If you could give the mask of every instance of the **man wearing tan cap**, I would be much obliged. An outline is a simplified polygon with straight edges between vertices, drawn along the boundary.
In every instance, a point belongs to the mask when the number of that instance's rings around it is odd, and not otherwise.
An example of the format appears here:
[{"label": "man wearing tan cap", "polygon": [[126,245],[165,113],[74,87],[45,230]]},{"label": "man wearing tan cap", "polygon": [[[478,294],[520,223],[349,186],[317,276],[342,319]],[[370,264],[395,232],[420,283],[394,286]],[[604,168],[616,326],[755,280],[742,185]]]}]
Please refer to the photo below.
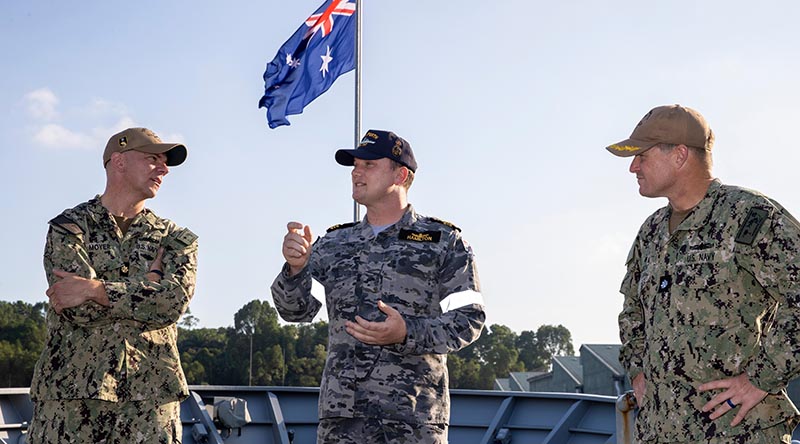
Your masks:
[{"label": "man wearing tan cap", "polygon": [[34,405],[34,413],[27,440],[28,444],[73,443],[178,443],[183,438],[178,405],[189,394],[176,346],[177,322],[187,308],[194,291],[196,270],[197,236],[190,231],[156,215],[144,207],[144,200],[155,197],[170,167],[180,165],[186,159],[186,148],[180,144],[163,142],[151,131],[144,128],[130,128],[111,137],[102,156],[107,178],[105,193],[60,214],[50,221],[44,257],[45,270],[50,286],[46,292],[50,303],[47,315],[47,341],[36,366],[30,392]]},{"label": "man wearing tan cap", "polygon": [[629,374],[640,409],[636,423],[638,440],[648,442],[757,443],[789,442],[800,415],[785,393],[786,384],[800,373],[800,225],[782,206],[758,192],[723,184],[712,176],[713,132],[698,111],[678,105],[656,107],[643,117],[629,138],[606,148],[620,157],[633,157],[629,170],[636,175],[641,196],[668,198],[668,205],[652,214],[642,225],[627,259],[627,272],[621,287],[625,302],[619,320],[622,348],[619,357]]}]

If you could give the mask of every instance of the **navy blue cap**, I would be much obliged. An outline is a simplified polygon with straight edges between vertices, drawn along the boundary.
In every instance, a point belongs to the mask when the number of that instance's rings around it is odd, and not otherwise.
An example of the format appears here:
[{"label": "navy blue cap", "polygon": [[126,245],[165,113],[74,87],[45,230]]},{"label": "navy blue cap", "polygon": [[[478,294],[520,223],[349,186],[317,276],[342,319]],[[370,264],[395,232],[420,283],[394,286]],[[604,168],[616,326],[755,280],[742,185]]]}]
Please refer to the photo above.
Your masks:
[{"label": "navy blue cap", "polygon": [[414,173],[417,168],[417,163],[410,145],[407,141],[393,133],[388,131],[371,129],[364,136],[356,149],[341,149],[336,152],[335,157],[337,163],[346,166],[353,166],[355,158],[369,160],[375,160],[383,158],[388,158],[397,162],[406,167]]}]

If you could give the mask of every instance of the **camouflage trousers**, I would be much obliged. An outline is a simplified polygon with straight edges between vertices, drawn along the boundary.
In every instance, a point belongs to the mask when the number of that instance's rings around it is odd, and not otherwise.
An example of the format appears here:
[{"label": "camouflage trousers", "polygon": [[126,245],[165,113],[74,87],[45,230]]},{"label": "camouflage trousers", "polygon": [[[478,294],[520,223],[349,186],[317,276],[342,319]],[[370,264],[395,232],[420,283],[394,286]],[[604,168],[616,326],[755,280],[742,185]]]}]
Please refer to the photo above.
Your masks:
[{"label": "camouflage trousers", "polygon": [[447,444],[447,426],[443,424],[410,424],[397,421],[368,418],[322,418],[319,423],[317,430],[317,444],[404,444]]},{"label": "camouflage trousers", "polygon": [[26,444],[125,444],[129,443],[156,444],[180,444],[182,436],[182,425],[180,419],[180,402],[176,401],[158,405],[155,401],[131,402],[113,402],[91,399],[79,400],[50,400],[34,402],[33,417],[27,436]]},{"label": "camouflage trousers", "polygon": [[[792,439],[792,428],[789,423],[786,422],[764,429],[750,431],[746,433],[700,441],[699,444],[790,444]],[[662,441],[655,441],[661,444]]]}]

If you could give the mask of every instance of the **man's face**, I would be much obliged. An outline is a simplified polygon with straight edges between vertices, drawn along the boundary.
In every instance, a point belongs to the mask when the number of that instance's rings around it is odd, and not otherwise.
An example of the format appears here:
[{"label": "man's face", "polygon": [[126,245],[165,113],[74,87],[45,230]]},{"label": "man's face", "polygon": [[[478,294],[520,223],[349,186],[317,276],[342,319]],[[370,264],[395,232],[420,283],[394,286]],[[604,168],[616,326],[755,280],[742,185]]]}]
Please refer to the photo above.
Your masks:
[{"label": "man's face", "polygon": [[657,145],[646,151],[635,156],[631,163],[629,170],[636,175],[639,186],[639,192],[642,196],[649,197],[668,197],[671,190],[676,182],[675,168],[676,164],[674,160],[675,149],[664,151]]},{"label": "man's face", "polygon": [[396,184],[399,169],[394,169],[391,160],[386,158],[374,160],[367,160],[355,158],[353,168],[351,173],[352,185],[352,198],[360,204],[367,206],[378,203],[391,193]]},{"label": "man's face", "polygon": [[125,166],[123,174],[131,191],[137,194],[143,199],[151,198],[155,197],[160,187],[164,177],[170,171],[166,164],[167,158],[165,154],[158,154],[146,153],[132,150],[122,153],[125,157]]}]

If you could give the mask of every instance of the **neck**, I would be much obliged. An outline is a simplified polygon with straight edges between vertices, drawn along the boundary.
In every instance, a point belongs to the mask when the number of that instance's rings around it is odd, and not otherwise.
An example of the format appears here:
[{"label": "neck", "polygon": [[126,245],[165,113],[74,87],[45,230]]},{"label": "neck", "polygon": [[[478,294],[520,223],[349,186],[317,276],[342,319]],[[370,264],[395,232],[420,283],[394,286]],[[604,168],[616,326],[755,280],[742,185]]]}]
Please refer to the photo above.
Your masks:
[{"label": "neck", "polygon": [[695,179],[687,182],[680,190],[668,198],[670,206],[677,212],[685,212],[689,211],[695,206],[704,198],[713,179],[709,176]]},{"label": "neck", "polygon": [[404,196],[398,196],[398,199],[389,199],[372,205],[368,205],[366,216],[368,223],[375,226],[390,225],[400,220],[404,214],[408,206],[408,203]]},{"label": "neck", "polygon": [[101,197],[101,203],[113,216],[121,216],[127,218],[132,218],[139,214],[144,208],[144,199],[134,197],[111,186],[107,186],[105,191]]}]

